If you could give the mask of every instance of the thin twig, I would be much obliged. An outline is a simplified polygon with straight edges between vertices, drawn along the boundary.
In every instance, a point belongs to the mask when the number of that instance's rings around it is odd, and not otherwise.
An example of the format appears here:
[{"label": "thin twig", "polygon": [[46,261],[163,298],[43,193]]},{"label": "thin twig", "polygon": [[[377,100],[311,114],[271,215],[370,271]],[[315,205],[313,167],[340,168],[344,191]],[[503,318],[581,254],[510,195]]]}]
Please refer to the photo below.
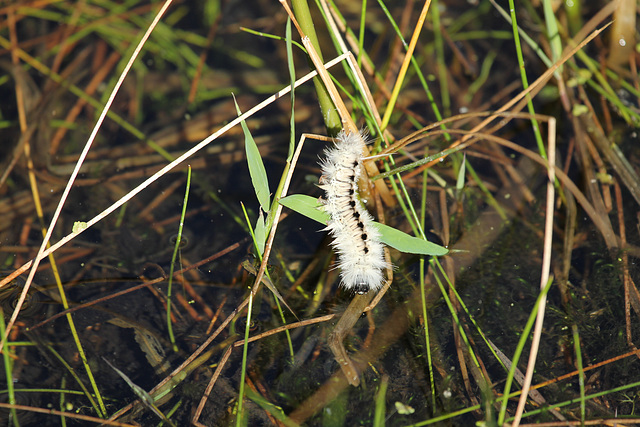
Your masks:
[{"label": "thin twig", "polygon": [[[556,118],[550,117],[548,121],[548,175],[546,205],[545,222],[544,247],[540,285],[541,292],[545,289],[550,277],[550,269],[552,249],[554,210],[555,190],[555,182],[556,176],[555,172],[556,134]],[[532,379],[543,327],[546,304],[546,293],[539,303],[537,316],[530,351],[529,360],[520,398],[514,421],[512,427],[518,427],[523,413]]]}]

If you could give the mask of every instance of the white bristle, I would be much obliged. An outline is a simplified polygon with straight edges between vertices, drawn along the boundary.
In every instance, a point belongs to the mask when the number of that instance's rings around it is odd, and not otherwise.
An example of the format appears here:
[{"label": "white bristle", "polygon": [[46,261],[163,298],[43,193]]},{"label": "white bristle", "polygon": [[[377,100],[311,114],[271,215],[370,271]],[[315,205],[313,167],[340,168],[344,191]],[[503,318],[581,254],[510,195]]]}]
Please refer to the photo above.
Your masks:
[{"label": "white bristle", "polygon": [[384,281],[383,271],[387,266],[384,256],[383,248],[378,231],[372,226],[373,218],[360,202],[358,194],[358,179],[363,172],[362,165],[363,151],[365,147],[365,139],[362,133],[350,133],[343,130],[337,136],[334,147],[325,150],[325,159],[320,162],[323,174],[320,180],[320,186],[326,193],[323,203],[324,210],[329,214],[331,218],[326,228],[333,238],[332,245],[338,256],[338,265],[341,271],[341,283],[346,289],[361,293],[379,289]]}]

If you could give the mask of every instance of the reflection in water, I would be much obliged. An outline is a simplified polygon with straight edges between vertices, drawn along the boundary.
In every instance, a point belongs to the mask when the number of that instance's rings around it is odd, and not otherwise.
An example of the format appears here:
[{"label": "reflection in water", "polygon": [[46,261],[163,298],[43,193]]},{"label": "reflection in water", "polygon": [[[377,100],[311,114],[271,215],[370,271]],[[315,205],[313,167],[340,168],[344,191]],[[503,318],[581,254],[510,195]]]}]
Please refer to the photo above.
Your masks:
[{"label": "reflection in water", "polygon": [[[4,314],[5,319],[8,319],[12,314],[17,305],[25,283],[24,278],[18,277],[6,286],[0,289],[0,306]],[[40,307],[40,296],[33,286],[29,290],[21,309],[19,317],[23,319],[35,315],[38,311]]]}]

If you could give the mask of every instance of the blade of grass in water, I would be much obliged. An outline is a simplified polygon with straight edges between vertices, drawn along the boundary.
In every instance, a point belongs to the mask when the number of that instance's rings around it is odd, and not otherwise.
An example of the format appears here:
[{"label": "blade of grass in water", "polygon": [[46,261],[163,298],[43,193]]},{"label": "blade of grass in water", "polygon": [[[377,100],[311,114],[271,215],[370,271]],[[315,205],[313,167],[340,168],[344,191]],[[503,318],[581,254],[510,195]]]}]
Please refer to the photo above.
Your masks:
[{"label": "blade of grass in water", "polygon": [[[517,23],[516,12],[514,0],[509,0],[509,4],[513,34],[517,57],[523,88],[525,90],[527,90],[529,86],[528,79],[525,67],[524,60]],[[531,122],[539,152],[542,157],[546,159],[547,157],[546,150],[544,147],[544,142],[540,130],[539,122],[533,116],[535,115],[535,111],[531,97],[527,94],[527,105],[529,113],[532,115]]]},{"label": "blade of grass in water", "polygon": [[388,386],[389,378],[386,374],[382,379],[376,396],[375,405],[375,410],[373,426],[376,427],[385,427],[386,405],[386,395]]},{"label": "blade of grass in water", "polygon": [[438,80],[440,87],[440,92],[442,105],[441,106],[444,111],[445,116],[451,116],[451,99],[448,86],[448,79],[449,73],[446,64],[444,48],[444,41],[443,41],[438,0],[433,0],[433,7],[431,10],[431,17],[433,25],[433,32],[436,55],[436,64],[438,71]]},{"label": "blade of grass in water", "polygon": [[[66,391],[61,391],[60,394],[59,407],[61,412],[64,412],[66,409]],[[61,427],[66,427],[67,425],[66,421],[66,417],[62,414],[60,416]],[[66,387],[66,377],[63,376],[61,380],[61,390],[64,390]]]},{"label": "blade of grass in water", "polygon": [[144,389],[133,382],[129,377],[103,357],[103,360],[120,376],[141,400],[145,406],[149,407],[158,417],[162,419],[168,423],[173,427],[176,425],[166,417],[157,407],[154,402],[154,400]]},{"label": "blade of grass in water", "polygon": [[[504,389],[504,395],[509,395],[512,383],[513,383],[515,372],[519,360],[532,329],[537,316],[538,306],[549,290],[554,279],[550,277],[549,281],[545,287],[540,293],[532,310],[518,342],[514,355],[512,358],[512,364],[508,374]],[[508,399],[504,399],[502,402],[498,419],[498,425],[503,425],[506,417]]]},{"label": "blade of grass in water", "polygon": [[287,61],[290,81],[291,93],[290,91],[291,106],[290,129],[290,138],[289,149],[287,159],[287,163],[290,163],[294,154],[295,148],[295,70],[295,66],[293,58],[292,45],[293,47],[292,36],[291,20],[288,16],[287,20],[286,29],[285,27]]},{"label": "blade of grass in water", "polygon": [[[91,384],[96,400],[95,402],[89,392],[85,389],[85,393],[92,405],[96,413],[103,418],[107,416],[106,407],[94,376],[90,365],[81,342],[71,313],[66,313],[66,319],[77,350],[88,378]],[[61,301],[64,309],[68,310],[69,306],[65,291],[59,273],[54,254],[49,254],[48,257]],[[35,201],[36,211],[42,227],[42,232],[43,238],[46,238],[47,230],[44,220],[44,216],[34,175],[31,179],[32,185],[32,194]],[[47,241],[47,247],[52,246]],[[80,379],[76,377],[76,380],[81,383]]]},{"label": "blade of grass in water", "polygon": [[362,0],[361,10],[360,15],[360,25],[358,37],[358,52],[357,63],[359,68],[361,68],[362,62],[362,58],[364,50],[364,44],[365,24],[367,0]]},{"label": "blade of grass in water", "polygon": [[[464,302],[463,298],[461,297],[456,289],[449,280],[448,282],[449,288],[453,293],[458,303],[466,314],[487,346],[494,356],[495,360],[499,362],[507,373],[508,369],[497,354],[493,346],[491,345],[486,336]],[[437,259],[436,262],[438,268],[442,275],[445,275],[445,271],[441,263]]]},{"label": "blade of grass in water", "polygon": [[[449,309],[451,315],[458,329],[460,336],[464,342],[471,358],[475,368],[480,369],[480,364],[474,351],[470,343],[458,316],[457,311],[453,305],[448,293],[444,287],[442,277],[446,279],[451,288],[451,284],[447,275],[435,275],[436,281],[440,289],[442,295]],[[435,265],[440,263],[439,262],[436,257],[430,261],[431,268],[435,270]]]},{"label": "blade of grass in water", "polygon": [[[10,342],[7,342],[6,350],[2,352],[8,396],[8,403],[15,406],[16,402],[13,379],[13,362],[11,356],[11,352],[9,349]],[[2,308],[0,305],[0,334],[4,335],[5,331],[4,313]],[[19,427],[19,422],[15,408],[11,408],[11,416],[13,420],[13,426]]]},{"label": "blade of grass in water", "polygon": [[167,327],[171,344],[174,352],[178,352],[178,348],[175,339],[172,327],[171,316],[171,302],[173,277],[176,259],[180,248],[182,238],[182,234],[184,226],[184,221],[186,214],[189,194],[191,183],[191,166],[188,165],[187,180],[183,204],[178,231],[178,235],[174,247],[170,268],[167,293],[167,306],[166,310],[167,318]]},{"label": "blade of grass in water", "polygon": [[245,390],[246,373],[249,341],[249,335],[251,323],[251,317],[253,301],[253,293],[250,293],[247,311],[247,316],[245,328],[241,373],[241,376],[239,388],[238,402],[235,427],[239,427],[247,424],[247,417],[244,411],[244,407],[243,403]]},{"label": "blade of grass in water", "polygon": [[75,371],[58,352],[57,353],[52,346],[48,345],[46,347],[54,356],[67,370],[74,379],[78,385],[82,390],[84,394],[89,401],[91,405],[97,413],[99,408],[92,395],[86,387],[83,381],[79,377]]},{"label": "blade of grass in water", "polygon": [[434,374],[432,355],[430,343],[430,339],[428,315],[426,296],[425,282],[424,278],[426,277],[425,266],[425,257],[420,257],[420,281],[421,301],[422,313],[424,324],[425,343],[427,356],[427,363],[429,370],[429,379],[431,395],[431,404],[432,408],[436,408],[436,394]]},{"label": "blade of grass in water", "polygon": [[[552,58],[554,62],[558,61],[562,55],[562,43],[553,7],[551,0],[543,0],[543,6],[546,28],[547,26],[547,35],[549,39],[552,53]],[[561,75],[562,67],[557,70],[557,76]]]},{"label": "blade of grass in water", "polygon": [[282,408],[273,404],[258,393],[248,388],[246,392],[247,397],[257,404],[279,421],[283,424],[288,427],[297,427],[300,425],[293,421],[287,416]]},{"label": "blade of grass in water", "polygon": [[572,332],[574,344],[574,348],[576,359],[577,370],[579,371],[579,378],[580,400],[580,421],[584,424],[586,416],[585,384],[585,377],[583,367],[583,363],[581,351],[581,344],[580,337],[577,325],[575,323],[572,327]]},{"label": "blade of grass in water", "polygon": [[[427,364],[429,371],[429,380],[431,395],[431,404],[432,408],[436,408],[436,391],[434,371],[434,367],[432,357],[431,344],[429,331],[428,314],[427,308],[425,283],[426,273],[426,263],[425,257],[420,257],[419,269],[420,273],[421,300],[421,304],[423,312],[425,338],[425,342],[427,357]],[[420,224],[424,230],[426,226],[427,208],[427,184],[428,174],[426,169],[422,173],[422,179],[421,202],[420,211],[421,215],[420,220]]]}]

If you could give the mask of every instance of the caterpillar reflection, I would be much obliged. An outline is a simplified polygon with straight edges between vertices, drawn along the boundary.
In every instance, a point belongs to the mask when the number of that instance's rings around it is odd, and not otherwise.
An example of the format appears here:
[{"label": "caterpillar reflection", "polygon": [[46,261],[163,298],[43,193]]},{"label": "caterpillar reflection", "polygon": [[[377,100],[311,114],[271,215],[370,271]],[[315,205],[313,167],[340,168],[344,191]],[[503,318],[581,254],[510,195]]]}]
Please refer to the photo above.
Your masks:
[{"label": "caterpillar reflection", "polygon": [[331,217],[326,228],[333,238],[332,245],[338,256],[338,265],[341,271],[341,285],[347,289],[362,294],[372,290],[377,291],[383,284],[383,271],[387,266],[379,233],[372,225],[373,218],[359,200],[358,187],[358,180],[363,172],[362,159],[365,146],[365,137],[363,133],[352,133],[342,130],[333,142],[335,146],[324,150],[325,157],[320,163],[323,174],[320,179],[320,188],[326,192],[322,201],[324,209]]}]

